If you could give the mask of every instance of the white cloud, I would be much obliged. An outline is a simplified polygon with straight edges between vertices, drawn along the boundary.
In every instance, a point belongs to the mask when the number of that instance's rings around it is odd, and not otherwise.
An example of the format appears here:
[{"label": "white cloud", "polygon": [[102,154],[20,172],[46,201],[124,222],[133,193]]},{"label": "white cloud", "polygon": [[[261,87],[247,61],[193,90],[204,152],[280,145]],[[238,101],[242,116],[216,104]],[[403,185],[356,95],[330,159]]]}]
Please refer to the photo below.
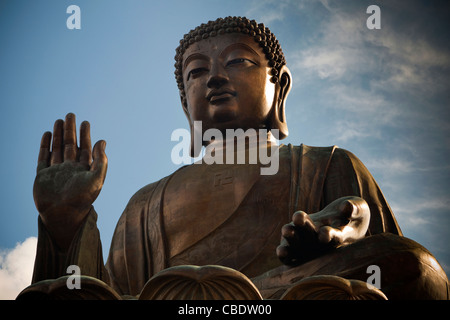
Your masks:
[{"label": "white cloud", "polygon": [[37,241],[37,237],[30,237],[21,243],[17,243],[16,247],[12,249],[2,250],[0,252],[0,300],[13,299],[26,287],[31,284],[34,263],[36,251]]},{"label": "white cloud", "polygon": [[289,11],[296,10],[302,10],[306,5],[311,3],[316,0],[255,0],[250,4],[249,8],[245,14],[249,18],[255,18],[258,22],[262,22],[266,24],[272,23],[276,21],[283,21]]},{"label": "white cloud", "polygon": [[365,40],[365,26],[364,21],[358,18],[358,16],[342,10],[333,10],[328,19],[322,22],[319,31],[314,36],[313,44],[291,55],[289,60],[291,66],[294,70],[298,70],[302,74],[306,74],[312,77],[316,76],[322,79],[339,80],[347,76],[351,76],[373,66],[370,57],[366,53]]},{"label": "white cloud", "polygon": [[[436,79],[436,70],[444,70],[450,66],[450,57],[444,49],[432,44],[423,34],[410,33],[406,34],[393,25],[399,17],[386,18],[382,30],[377,31],[367,30],[365,22],[366,16],[363,6],[356,4],[352,7],[335,4],[332,8],[327,1],[321,1],[330,13],[328,19],[323,20],[316,32],[311,35],[311,45],[291,55],[290,64],[292,69],[298,69],[304,75],[305,73],[322,79],[339,80],[346,79],[363,74],[372,74],[379,75],[378,79],[372,81],[371,85],[390,91],[404,89],[414,93],[418,87],[430,94],[439,90],[446,90],[446,85],[440,79]],[[390,8],[385,8],[384,13],[390,13]]]},{"label": "white cloud", "polygon": [[450,201],[447,197],[441,196],[432,196],[428,197],[422,196],[416,197],[409,197],[402,199],[397,198],[395,202],[391,202],[391,207],[396,217],[405,236],[418,242],[432,252],[441,264],[449,276],[449,252],[448,250],[449,236],[447,228],[449,222],[448,215],[448,209],[450,205]]},{"label": "white cloud", "polygon": [[252,4],[246,14],[250,18],[256,18],[258,22],[259,20],[267,24],[278,20],[282,20],[284,16],[283,10],[287,3],[287,1],[260,0],[256,1],[253,1]]},{"label": "white cloud", "polygon": [[[421,128],[426,123],[448,129],[448,112],[446,107],[435,99],[436,94],[446,95],[448,84],[448,72],[450,65],[450,56],[446,50],[418,32],[411,33],[407,30],[396,28],[393,24],[402,17],[395,16],[391,18],[386,15],[382,29],[378,31],[368,30],[365,24],[367,16],[361,6],[356,4],[351,7],[334,3],[331,7],[326,0],[321,2],[330,13],[328,19],[324,19],[310,36],[309,43],[306,47],[300,47],[289,54],[288,61],[293,74],[302,75],[294,80],[294,87],[310,86],[311,82],[321,86],[320,98],[322,107],[339,112],[341,126],[333,134],[337,141],[346,142],[352,139],[373,137],[386,140],[386,128]],[[396,14],[386,6],[383,12],[387,14]],[[447,118],[442,114],[446,112]],[[352,126],[341,125],[345,123]]]},{"label": "white cloud", "polygon": [[342,120],[338,120],[335,125],[332,132],[329,133],[334,137],[334,141],[346,143],[346,142],[351,141],[358,139],[363,139],[365,138],[377,136],[377,132],[373,132],[367,128],[360,126],[355,126],[355,123],[352,121]]},{"label": "white cloud", "polygon": [[413,37],[405,37],[404,35],[392,32],[387,32],[382,37],[374,38],[372,35],[370,41],[375,44],[380,48],[384,48],[384,61],[387,61],[383,78],[372,84],[382,89],[388,88],[393,91],[400,90],[405,90],[412,94],[416,95],[423,94],[430,95],[447,90],[446,75],[442,70],[446,70],[450,65],[450,56],[439,47],[431,45],[427,40]]},{"label": "white cloud", "polygon": [[302,52],[302,56],[297,62],[295,67],[308,70],[312,72],[317,74],[320,79],[337,79],[343,76],[346,70],[346,65],[345,60],[342,59],[343,55],[343,50],[341,49],[329,52],[321,50],[316,48]]},{"label": "white cloud", "polygon": [[343,84],[335,83],[326,88],[322,98],[323,104],[327,109],[332,110],[339,116],[332,119],[333,123],[333,129],[328,133],[335,142],[346,142],[358,139],[374,138],[379,139],[383,139],[383,132],[382,127],[395,125],[398,118],[401,114],[400,110],[390,102],[386,100],[384,96],[371,90],[366,90],[356,86],[350,86]]},{"label": "white cloud", "polygon": [[[421,224],[425,225],[433,222],[430,219],[430,211],[447,211],[450,205],[450,200],[442,197],[418,198],[409,197],[409,198],[402,201],[398,201],[391,206],[396,215],[402,219],[406,224],[416,226]],[[432,223],[436,223],[435,221]]]},{"label": "white cloud", "polygon": [[396,175],[396,176],[410,173],[419,170],[411,160],[404,158],[397,157],[395,158],[373,158],[365,162],[366,166],[371,168],[375,170],[383,170],[385,175],[388,176]]}]

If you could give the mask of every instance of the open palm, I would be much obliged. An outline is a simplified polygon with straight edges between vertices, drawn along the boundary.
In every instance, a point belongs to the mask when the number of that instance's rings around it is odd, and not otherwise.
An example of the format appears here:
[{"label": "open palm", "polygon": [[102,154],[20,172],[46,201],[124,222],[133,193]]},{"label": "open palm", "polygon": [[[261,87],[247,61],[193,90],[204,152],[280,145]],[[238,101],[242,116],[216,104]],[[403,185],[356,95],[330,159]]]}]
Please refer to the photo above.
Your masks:
[{"label": "open palm", "polygon": [[43,134],[38,160],[37,173],[33,189],[35,203],[44,224],[60,247],[66,247],[72,239],[74,234],[86,216],[102,188],[107,169],[107,158],[105,152],[105,141],[101,140],[97,142],[91,152],[90,125],[86,121],[81,124],[80,131],[80,147],[77,146],[75,115],[70,113],[66,117],[65,121],[61,120],[56,120],[53,131],[53,140],[50,131]]}]

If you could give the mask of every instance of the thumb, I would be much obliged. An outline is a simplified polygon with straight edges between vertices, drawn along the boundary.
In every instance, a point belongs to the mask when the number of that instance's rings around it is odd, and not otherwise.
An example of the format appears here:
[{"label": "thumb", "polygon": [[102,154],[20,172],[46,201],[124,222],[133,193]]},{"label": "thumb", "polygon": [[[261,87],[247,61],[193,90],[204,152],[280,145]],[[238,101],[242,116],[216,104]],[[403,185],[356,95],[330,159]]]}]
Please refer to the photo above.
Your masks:
[{"label": "thumb", "polygon": [[105,151],[106,145],[106,141],[104,140],[100,140],[94,145],[93,152],[93,160],[90,171],[94,172],[99,175],[104,177],[106,176],[106,173],[108,161]]}]

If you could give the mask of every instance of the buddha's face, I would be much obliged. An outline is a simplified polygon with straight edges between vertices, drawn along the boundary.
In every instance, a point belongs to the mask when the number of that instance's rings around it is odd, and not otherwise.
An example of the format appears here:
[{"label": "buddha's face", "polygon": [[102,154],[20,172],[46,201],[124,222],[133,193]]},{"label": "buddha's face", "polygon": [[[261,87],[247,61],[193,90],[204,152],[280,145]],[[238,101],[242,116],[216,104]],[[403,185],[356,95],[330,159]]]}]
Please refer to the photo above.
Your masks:
[{"label": "buddha's face", "polygon": [[260,46],[250,37],[244,34],[235,34],[231,33],[208,38],[194,43],[188,47],[183,56],[183,75],[184,85],[187,102],[187,111],[191,121],[202,121],[203,132],[210,128],[217,128],[223,132],[227,129],[241,129],[246,130],[250,128],[258,129],[266,126],[268,116],[276,99],[275,95],[276,85],[270,81],[270,68],[267,60]]}]

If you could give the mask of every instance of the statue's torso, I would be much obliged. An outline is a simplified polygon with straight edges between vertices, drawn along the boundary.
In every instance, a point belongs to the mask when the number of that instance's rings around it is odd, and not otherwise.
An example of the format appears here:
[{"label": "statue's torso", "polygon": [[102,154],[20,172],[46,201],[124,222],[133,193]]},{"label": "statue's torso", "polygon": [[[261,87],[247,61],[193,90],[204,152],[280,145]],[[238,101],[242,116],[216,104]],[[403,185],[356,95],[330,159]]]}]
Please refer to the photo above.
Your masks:
[{"label": "statue's torso", "polygon": [[171,265],[190,264],[198,265],[213,264],[225,265],[242,271],[248,275],[253,276],[270,269],[280,264],[275,252],[276,247],[279,243],[281,226],[289,222],[291,213],[289,211],[290,177],[290,160],[287,154],[280,152],[279,169],[276,175],[260,175],[260,165],[197,164],[186,167],[176,173],[169,182],[165,191],[163,205],[164,227],[167,238]]}]

